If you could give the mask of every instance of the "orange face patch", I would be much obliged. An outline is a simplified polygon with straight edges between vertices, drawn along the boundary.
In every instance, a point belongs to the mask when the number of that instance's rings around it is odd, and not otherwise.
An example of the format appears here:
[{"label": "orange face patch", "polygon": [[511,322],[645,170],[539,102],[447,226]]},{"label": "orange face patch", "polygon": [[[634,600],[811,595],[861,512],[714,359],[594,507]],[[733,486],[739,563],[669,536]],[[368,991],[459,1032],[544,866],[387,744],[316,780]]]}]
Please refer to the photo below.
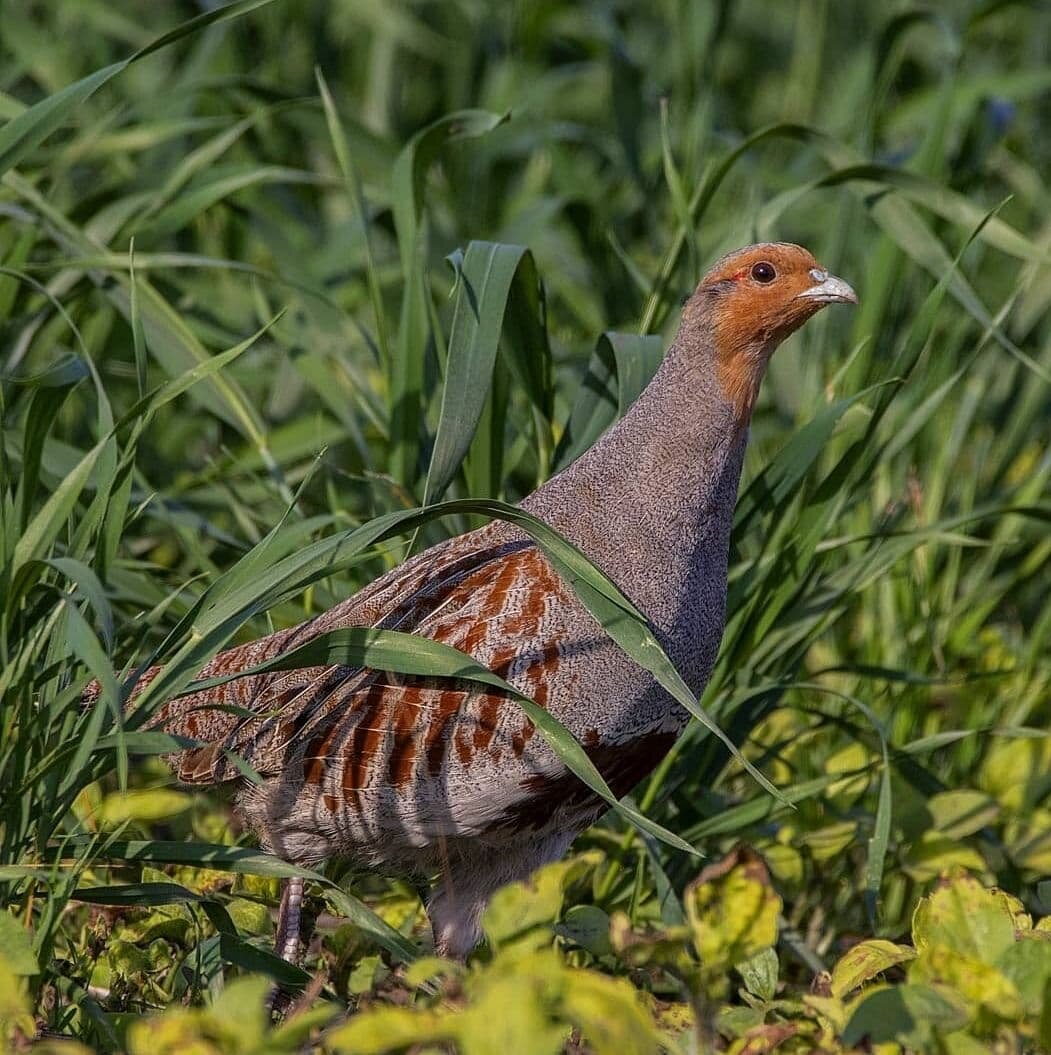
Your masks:
[{"label": "orange face patch", "polygon": [[829,276],[805,248],[787,243],[766,243],[735,252],[719,261],[702,280],[684,316],[687,325],[704,321],[709,327],[716,357],[717,377],[741,424],[749,422],[768,359],[778,344],[798,328],[822,307],[825,301],[802,296]]}]

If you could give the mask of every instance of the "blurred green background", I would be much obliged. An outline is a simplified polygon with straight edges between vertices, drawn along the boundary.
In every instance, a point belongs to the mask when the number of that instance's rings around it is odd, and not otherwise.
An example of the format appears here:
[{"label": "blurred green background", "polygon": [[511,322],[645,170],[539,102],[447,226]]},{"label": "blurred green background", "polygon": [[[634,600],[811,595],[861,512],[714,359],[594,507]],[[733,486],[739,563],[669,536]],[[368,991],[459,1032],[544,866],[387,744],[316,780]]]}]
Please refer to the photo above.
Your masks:
[{"label": "blurred green background", "polygon": [[[207,844],[237,842],[223,799],[177,789],[149,744],[127,757],[110,707],[84,713],[76,701],[87,679],[177,652],[231,595],[248,553],[265,539],[263,566],[380,514],[441,496],[520,499],[619,413],[674,332],[681,300],[721,252],[760,239],[798,240],[859,291],[860,309],[824,313],[776,354],[755,417],[732,554],[730,616],[721,662],[703,702],[797,808],[776,803],[695,726],[635,797],[652,817],[715,858],[741,838],[764,853],[784,902],[782,980],[799,987],[861,935],[903,936],[919,896],[943,869],[960,865],[1045,913],[1036,883],[1051,870],[1051,501],[1051,266],[1051,13],[1044,3],[954,2],[928,6],[822,2],[302,2],[244,3],[65,95],[64,88],[130,56],[214,4],[7,1],[0,10],[0,490],[2,549],[0,812],[4,900],[30,931],[39,968],[28,991],[42,1020],[102,1044],[111,1014],[135,1014],[187,995],[185,964],[208,950],[207,985],[242,967],[200,913],[150,961],[113,955],[115,917],[87,913],[74,890],[145,878],[106,834],[188,844],[179,881],[194,886]],[[579,843],[601,853],[589,887],[566,903],[671,926],[695,860],[639,838],[613,814]],[[244,597],[204,645],[211,652],[326,609],[405,555],[404,539],[290,587]],[[515,278],[481,307],[502,337],[492,374],[472,372],[481,339],[454,325],[456,305],[488,252]],[[354,999],[385,972],[374,944],[357,932],[313,949],[311,963],[329,962],[335,995]],[[425,941],[411,888],[361,876],[350,887],[415,940]],[[58,839],[88,834],[63,880],[39,877]],[[219,887],[217,897],[265,905],[274,890]],[[416,547],[470,525],[449,517],[425,526]],[[196,368],[195,383],[143,404],[140,397]],[[614,976],[629,969],[578,948],[579,960]],[[266,328],[218,372],[201,366]],[[145,950],[141,932],[115,944]]]}]

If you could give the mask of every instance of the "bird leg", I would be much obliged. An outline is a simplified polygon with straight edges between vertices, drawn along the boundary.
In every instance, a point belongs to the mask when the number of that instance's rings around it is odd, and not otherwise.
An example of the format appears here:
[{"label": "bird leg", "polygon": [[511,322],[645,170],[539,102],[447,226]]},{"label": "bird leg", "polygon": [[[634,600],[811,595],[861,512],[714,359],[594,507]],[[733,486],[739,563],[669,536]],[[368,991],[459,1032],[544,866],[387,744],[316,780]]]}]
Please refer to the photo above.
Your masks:
[{"label": "bird leg", "polygon": [[282,883],[282,895],[279,909],[274,951],[281,959],[294,964],[298,962],[301,918],[305,883],[303,877],[287,877]]},{"label": "bird leg", "polygon": [[[288,962],[294,964],[298,963],[302,908],[305,883],[303,877],[290,877],[282,880],[280,901],[274,949],[275,955]],[[271,989],[267,1003],[268,1011],[277,1015],[279,1019],[283,1018],[291,1005],[293,997],[276,982]]]},{"label": "bird leg", "polygon": [[572,830],[521,838],[516,844],[484,847],[466,851],[461,847],[455,856],[447,855],[442,873],[426,908],[432,927],[436,955],[463,961],[482,938],[481,919],[492,893],[508,883],[523,880],[543,864],[557,859],[565,853],[577,832]]},{"label": "bird leg", "polygon": [[435,955],[446,958],[463,961],[482,937],[480,918],[485,906],[485,898],[476,898],[469,902],[462,898],[458,898],[449,885],[442,884],[426,905],[432,929]]}]

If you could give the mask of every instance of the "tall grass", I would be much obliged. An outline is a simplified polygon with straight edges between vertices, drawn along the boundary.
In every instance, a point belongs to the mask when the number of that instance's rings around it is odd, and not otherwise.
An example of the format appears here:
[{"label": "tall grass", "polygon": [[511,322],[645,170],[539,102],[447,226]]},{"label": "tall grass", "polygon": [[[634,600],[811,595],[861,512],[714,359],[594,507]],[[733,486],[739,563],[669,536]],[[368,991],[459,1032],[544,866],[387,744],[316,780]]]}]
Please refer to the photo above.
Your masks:
[{"label": "tall grass", "polygon": [[[799,240],[861,293],[857,315],[826,313],[777,353],[755,419],[733,544],[729,621],[718,669],[701,704],[783,796],[768,795],[702,722],[695,722],[636,798],[642,814],[709,855],[742,836],[766,850],[813,955],[860,929],[899,934],[925,881],[953,861],[978,869],[1032,903],[1032,878],[1051,869],[1047,728],[1051,704],[1049,263],[1048,14],[1033,4],[959,4],[885,17],[880,4],[761,4],[728,4],[239,4],[201,16],[192,5],[5,7],[0,96],[0,554],[0,897],[32,931],[42,1020],[102,1043],[117,1043],[112,1009],[91,992],[82,903],[189,901],[198,940],[152,995],[128,994],[132,1010],[216,984],[239,965],[298,981],[232,921],[225,887],[202,901],[140,874],[143,861],[284,875],[281,863],[233,845],[221,802],[169,792],[157,757],[177,744],[120,716],[129,678],[147,662],[172,661],[153,695],[180,690],[220,647],[322,611],[416,548],[475,523],[481,505],[456,504],[445,517],[399,515],[444,498],[516,501],[593,441],[644,385],[706,260],[760,237]],[[614,811],[584,841],[605,850],[595,903],[673,919],[696,858],[643,836]],[[334,872],[318,886],[393,956],[412,957],[414,944],[355,899]],[[378,516],[413,524],[417,533],[352,549],[344,541]],[[374,907],[398,887],[373,878],[352,888]],[[91,710],[78,701],[91,677],[104,689]],[[104,894],[118,878],[140,882],[130,892]]]}]

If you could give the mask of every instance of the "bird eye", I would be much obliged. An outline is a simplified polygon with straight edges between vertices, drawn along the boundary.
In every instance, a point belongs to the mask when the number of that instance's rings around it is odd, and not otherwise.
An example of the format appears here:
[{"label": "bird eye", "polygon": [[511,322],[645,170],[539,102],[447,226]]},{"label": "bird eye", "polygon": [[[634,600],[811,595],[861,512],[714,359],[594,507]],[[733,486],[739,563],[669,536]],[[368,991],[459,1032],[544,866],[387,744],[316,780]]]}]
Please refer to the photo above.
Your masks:
[{"label": "bird eye", "polygon": [[757,281],[763,283],[768,283],[772,281],[776,278],[776,271],[772,264],[765,262],[759,262],[754,265],[751,272],[752,277]]}]

